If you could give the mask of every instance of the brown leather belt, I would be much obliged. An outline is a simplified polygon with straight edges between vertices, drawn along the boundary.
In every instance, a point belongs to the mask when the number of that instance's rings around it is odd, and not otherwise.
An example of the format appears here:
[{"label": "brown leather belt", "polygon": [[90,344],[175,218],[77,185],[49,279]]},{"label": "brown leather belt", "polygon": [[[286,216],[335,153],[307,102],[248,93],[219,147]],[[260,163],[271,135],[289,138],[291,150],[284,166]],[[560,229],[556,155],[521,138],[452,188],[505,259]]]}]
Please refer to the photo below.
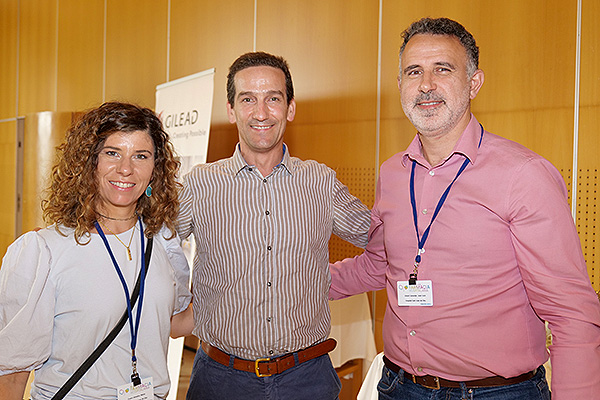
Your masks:
[{"label": "brown leather belt", "polygon": [[[416,376],[404,371],[404,377],[406,377],[414,383],[415,383],[430,389],[440,389],[441,387],[456,388],[460,388],[463,382],[467,388],[488,387],[495,387],[515,384],[523,382],[534,377],[538,369],[525,373],[516,377],[506,378],[500,376],[496,376],[475,380],[461,382],[448,380],[439,377],[427,375],[423,376]],[[383,360],[386,367],[396,373],[399,373],[401,368],[384,356]]]},{"label": "brown leather belt", "polygon": [[[248,360],[235,357],[233,363],[233,369],[254,373],[259,377],[265,377],[281,373],[290,368],[296,365],[294,353],[290,353],[274,358],[262,358],[255,360]],[[296,352],[299,364],[326,354],[333,350],[336,346],[336,341],[330,338],[324,341],[304,349]],[[213,360],[225,366],[230,366],[230,355],[217,348],[203,341],[201,345],[204,352]]]}]

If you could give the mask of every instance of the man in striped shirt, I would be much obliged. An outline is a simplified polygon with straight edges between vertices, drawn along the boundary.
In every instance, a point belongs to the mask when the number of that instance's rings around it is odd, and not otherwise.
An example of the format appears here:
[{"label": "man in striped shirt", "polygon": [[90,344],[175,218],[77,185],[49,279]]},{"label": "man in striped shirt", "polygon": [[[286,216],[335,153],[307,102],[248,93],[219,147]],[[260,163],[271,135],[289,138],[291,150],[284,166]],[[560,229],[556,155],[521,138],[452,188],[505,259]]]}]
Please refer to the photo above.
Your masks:
[{"label": "man in striped shirt", "polygon": [[227,81],[229,121],[238,125],[239,142],[232,157],[208,164],[196,166],[185,178],[177,231],[183,239],[194,233],[197,248],[194,261],[193,280],[195,334],[203,341],[194,363],[187,399],[337,399],[341,385],[327,353],[333,349],[335,342],[327,339],[330,332],[328,242],[332,233],[360,247],[366,247],[370,216],[369,210],[337,180],[335,172],[323,164],[291,157],[283,141],[286,124],[294,118],[296,107],[291,76],[285,60],[266,53],[256,52],[242,55],[231,65]]}]

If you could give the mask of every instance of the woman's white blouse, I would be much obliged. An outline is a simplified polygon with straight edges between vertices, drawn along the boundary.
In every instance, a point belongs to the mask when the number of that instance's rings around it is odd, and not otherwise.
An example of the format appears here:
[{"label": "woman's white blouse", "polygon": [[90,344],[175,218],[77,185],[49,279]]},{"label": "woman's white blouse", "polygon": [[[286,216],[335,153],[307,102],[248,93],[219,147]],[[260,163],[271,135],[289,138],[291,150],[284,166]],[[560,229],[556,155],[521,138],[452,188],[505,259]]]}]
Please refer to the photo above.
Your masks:
[{"label": "woman's white blouse", "polygon": [[[99,235],[91,234],[87,245],[77,245],[72,230],[65,228],[60,229],[68,236],[59,235],[53,226],[36,232],[29,232],[18,238],[8,249],[0,269],[0,375],[35,369],[35,379],[31,393],[33,399],[49,399],[57,391],[114,327],[126,309],[125,293],[110,257]],[[141,378],[153,377],[155,396],[165,398],[170,386],[167,368],[167,349],[169,338],[171,316],[186,309],[191,299],[189,288],[189,268],[177,238],[166,240],[170,232],[164,229],[155,237],[151,260],[146,281],[136,351],[138,372]],[[132,371],[130,346],[131,336],[128,322],[114,341],[66,397],[81,399],[116,399],[116,387],[129,382]],[[121,269],[131,294],[141,267],[141,237],[137,223],[131,245],[132,261],[128,259],[125,247],[111,234],[107,235],[110,246]],[[118,234],[123,242],[128,243],[132,230]],[[132,310],[135,317],[138,305]]]}]

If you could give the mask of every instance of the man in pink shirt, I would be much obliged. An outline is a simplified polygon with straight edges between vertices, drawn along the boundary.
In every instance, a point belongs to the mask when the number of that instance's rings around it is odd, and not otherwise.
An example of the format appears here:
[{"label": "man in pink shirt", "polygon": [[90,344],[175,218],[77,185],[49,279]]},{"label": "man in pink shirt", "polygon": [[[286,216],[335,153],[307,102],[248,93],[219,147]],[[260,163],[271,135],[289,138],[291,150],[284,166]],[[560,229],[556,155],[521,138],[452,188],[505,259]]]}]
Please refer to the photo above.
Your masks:
[{"label": "man in pink shirt", "polygon": [[562,176],[551,163],[522,146],[486,131],[471,113],[470,105],[484,82],[484,72],[478,69],[478,48],[472,35],[452,19],[426,19],[413,23],[403,34],[398,82],[404,112],[419,132],[407,150],[390,158],[381,166],[372,218],[369,244],[364,254],[332,265],[331,299],[337,299],[370,290],[387,289],[388,302],[383,325],[385,365],[379,387],[379,399],[463,399],[496,400],[550,399],[543,365],[547,359],[545,321],[550,326],[553,342],[550,348],[553,400],[579,400],[600,399],[600,304],[592,288],[567,200],[567,192]]}]

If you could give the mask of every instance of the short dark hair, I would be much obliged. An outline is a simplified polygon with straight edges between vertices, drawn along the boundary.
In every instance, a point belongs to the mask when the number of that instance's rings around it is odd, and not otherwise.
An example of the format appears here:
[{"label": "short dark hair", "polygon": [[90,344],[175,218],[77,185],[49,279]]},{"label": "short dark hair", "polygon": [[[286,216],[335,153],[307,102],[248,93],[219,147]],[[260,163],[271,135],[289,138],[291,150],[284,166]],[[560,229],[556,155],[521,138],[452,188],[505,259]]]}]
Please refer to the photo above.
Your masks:
[{"label": "short dark hair", "polygon": [[234,78],[239,71],[250,67],[261,66],[267,66],[276,68],[281,70],[285,74],[286,95],[288,106],[294,98],[294,91],[292,79],[287,62],[282,57],[263,52],[250,52],[242,55],[236,59],[230,67],[227,79],[227,99],[232,108],[234,105],[236,93]]},{"label": "short dark hair", "polygon": [[461,24],[453,20],[446,18],[423,18],[414,22],[402,33],[403,43],[400,49],[400,59],[407,44],[412,37],[419,34],[440,35],[454,36],[458,39],[465,49],[467,53],[467,71],[470,77],[478,69],[479,63],[479,49],[474,38],[471,33],[466,30]]}]

